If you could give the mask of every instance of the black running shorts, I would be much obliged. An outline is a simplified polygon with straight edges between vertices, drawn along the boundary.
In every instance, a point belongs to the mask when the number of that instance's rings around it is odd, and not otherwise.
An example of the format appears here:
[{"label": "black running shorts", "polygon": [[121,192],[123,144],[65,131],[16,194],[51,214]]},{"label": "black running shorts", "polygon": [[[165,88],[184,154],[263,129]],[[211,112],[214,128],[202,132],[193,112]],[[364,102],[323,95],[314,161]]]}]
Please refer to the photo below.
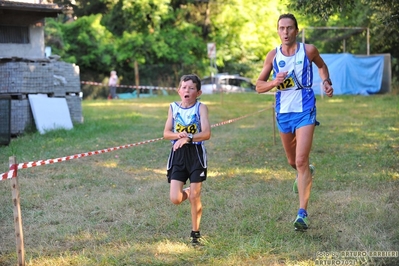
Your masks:
[{"label": "black running shorts", "polygon": [[197,183],[205,181],[207,176],[206,151],[203,145],[193,144],[185,144],[180,148],[175,151],[171,150],[171,153],[169,157],[167,175],[169,184],[171,180],[177,180],[183,182],[185,185],[188,179],[191,183]]}]

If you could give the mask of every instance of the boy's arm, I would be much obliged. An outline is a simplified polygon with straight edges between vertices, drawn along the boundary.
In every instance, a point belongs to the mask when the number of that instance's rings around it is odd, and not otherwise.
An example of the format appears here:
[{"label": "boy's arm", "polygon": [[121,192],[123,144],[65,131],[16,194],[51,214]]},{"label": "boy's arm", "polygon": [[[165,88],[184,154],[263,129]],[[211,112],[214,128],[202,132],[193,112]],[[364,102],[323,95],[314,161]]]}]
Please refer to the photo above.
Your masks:
[{"label": "boy's arm", "polygon": [[206,105],[205,104],[201,104],[200,107],[200,111],[199,109],[201,119],[200,124],[201,122],[201,132],[194,134],[193,139],[194,142],[204,141],[210,139],[211,135],[211,128],[208,117],[208,109]]},{"label": "boy's arm", "polygon": [[179,133],[177,133],[173,132],[173,126],[172,122],[173,122],[172,110],[170,106],[168,113],[168,116],[166,121],[163,134],[163,138],[167,140],[174,140],[179,138]]}]

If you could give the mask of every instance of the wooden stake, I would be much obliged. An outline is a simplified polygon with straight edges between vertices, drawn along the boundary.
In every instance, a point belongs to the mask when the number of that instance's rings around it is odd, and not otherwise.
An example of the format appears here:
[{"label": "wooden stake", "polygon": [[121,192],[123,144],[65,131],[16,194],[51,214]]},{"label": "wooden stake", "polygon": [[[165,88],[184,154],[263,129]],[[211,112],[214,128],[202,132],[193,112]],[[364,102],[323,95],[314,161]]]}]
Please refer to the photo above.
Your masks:
[{"label": "wooden stake", "polygon": [[24,242],[23,235],[22,218],[20,206],[20,192],[19,188],[15,156],[11,156],[13,157],[9,157],[9,165],[14,168],[14,175],[11,180],[12,196],[13,208],[15,228],[16,245],[16,249],[18,258],[18,263],[17,265],[21,266],[25,266],[25,259]]},{"label": "wooden stake", "polygon": [[275,146],[276,144],[276,131],[275,127],[276,129],[275,113],[275,105],[273,102],[272,107],[272,112],[273,128],[273,140]]},{"label": "wooden stake", "polygon": [[134,62],[134,68],[135,78],[136,92],[137,98],[140,98],[139,80],[139,72],[138,63],[136,59]]}]

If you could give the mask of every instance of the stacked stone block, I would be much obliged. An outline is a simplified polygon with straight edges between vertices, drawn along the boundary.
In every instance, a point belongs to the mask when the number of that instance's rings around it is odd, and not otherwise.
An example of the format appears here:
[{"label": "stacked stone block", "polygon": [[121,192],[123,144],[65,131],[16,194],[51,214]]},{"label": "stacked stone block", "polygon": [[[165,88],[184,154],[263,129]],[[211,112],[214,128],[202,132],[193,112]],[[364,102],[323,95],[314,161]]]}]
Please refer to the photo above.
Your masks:
[{"label": "stacked stone block", "polygon": [[53,62],[54,80],[54,96],[59,97],[64,97],[67,95],[77,93],[78,95],[80,91],[80,80],[79,67],[75,65],[59,61]]},{"label": "stacked stone block", "polygon": [[67,103],[68,107],[70,111],[71,120],[74,122],[81,123],[83,123],[82,110],[81,100],[82,101],[81,97],[78,94],[74,95],[73,93],[65,96]]},{"label": "stacked stone block", "polygon": [[33,115],[30,107],[29,100],[27,99],[12,99],[11,102],[11,128],[10,130],[12,135],[18,135],[24,133],[27,128],[32,127],[33,127],[34,123]]},{"label": "stacked stone block", "polygon": [[50,63],[19,62],[9,62],[5,63],[0,63],[0,72],[1,82],[0,93],[11,94],[19,94],[40,93],[49,94],[52,92],[53,84],[52,86],[53,76],[53,69]]},{"label": "stacked stone block", "polygon": [[8,145],[10,141],[10,122],[11,102],[10,97],[6,96],[0,95],[0,141],[0,145]]},{"label": "stacked stone block", "polygon": [[78,123],[83,123],[80,93],[80,82],[79,67],[73,64],[66,63],[61,61],[48,61],[41,62],[21,61],[0,61],[0,94],[11,95],[11,134],[14,135],[22,134],[29,126],[32,126],[34,121],[29,102],[29,94],[45,94],[49,97],[61,97],[66,98],[72,121]]}]

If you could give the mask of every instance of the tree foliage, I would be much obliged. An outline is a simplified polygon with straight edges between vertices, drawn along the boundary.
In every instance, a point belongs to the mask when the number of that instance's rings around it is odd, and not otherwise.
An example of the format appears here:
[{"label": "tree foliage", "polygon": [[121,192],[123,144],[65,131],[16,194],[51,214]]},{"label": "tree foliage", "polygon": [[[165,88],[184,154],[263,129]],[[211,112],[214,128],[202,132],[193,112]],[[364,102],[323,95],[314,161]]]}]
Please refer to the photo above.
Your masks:
[{"label": "tree foliage", "polygon": [[[128,0],[100,1],[102,14],[93,15],[93,6],[89,1],[79,0],[73,5],[77,20],[62,27],[62,47],[59,51],[64,60],[76,63],[81,66],[83,76],[86,71],[100,71],[104,74],[109,72],[110,68],[118,68],[118,73],[127,81],[134,82],[133,70],[135,61],[140,64],[140,79],[158,85],[168,85],[159,83],[168,79],[164,77],[174,75],[174,81],[184,72],[196,72],[202,76],[209,75],[209,59],[207,55],[207,42],[215,42],[217,47],[217,62],[219,71],[240,73],[244,75],[255,76],[258,69],[254,71],[253,65],[262,61],[268,49],[272,48],[276,44],[275,23],[279,10],[273,1],[258,9],[256,0],[231,0],[209,1],[187,0]],[[157,64],[160,78],[155,79],[152,72],[152,80],[146,77],[153,65]],[[52,23],[47,32],[51,35],[56,32],[55,28],[60,27]],[[55,42],[52,38],[48,38],[48,43]],[[262,25],[262,30],[257,29]],[[163,70],[158,68],[163,65]]]},{"label": "tree foliage", "polygon": [[369,27],[371,35],[372,53],[391,53],[392,56],[399,57],[399,52],[395,47],[395,43],[399,43],[399,2],[388,0],[321,0],[317,1],[303,0],[291,0],[289,6],[294,9],[302,12],[310,16],[321,18],[326,22],[329,21],[328,25],[337,24],[341,26],[356,26]]},{"label": "tree foliage", "polygon": [[[385,0],[321,0],[317,1],[305,0],[289,0],[289,7],[303,13],[308,17],[312,17],[316,20],[322,18],[321,24],[327,25],[352,26],[360,26],[369,28],[370,32],[370,53],[375,54],[390,53],[392,58],[392,74],[394,82],[399,79],[399,66],[398,61],[399,55],[399,51],[396,47],[399,42],[399,1]],[[354,46],[360,47],[363,43],[359,40],[364,40],[365,36],[355,35],[358,40],[353,40]]]},{"label": "tree foliage", "polygon": [[[210,75],[209,59],[207,55],[207,43],[212,42],[216,43],[217,56],[216,60],[219,72],[237,73],[256,79],[266,54],[280,43],[276,32],[278,16],[282,13],[295,13],[301,28],[326,26],[347,27],[369,27],[371,37],[371,53],[390,53],[394,57],[399,57],[399,51],[395,48],[398,41],[399,18],[398,13],[399,5],[397,1],[377,0],[278,0],[268,1],[246,0],[101,0],[97,1],[77,0],[72,3],[67,0],[56,0],[60,3],[70,4],[74,10],[75,21],[67,23],[61,18],[54,20],[49,19],[46,28],[46,44],[52,46],[54,52],[60,54],[62,59],[80,65],[83,80],[87,73],[98,73],[99,78],[108,75],[111,69],[117,69],[119,75],[126,84],[134,84],[134,65],[138,62],[140,73],[140,83],[147,85],[174,86],[180,75],[189,72],[194,72],[202,76]],[[307,40],[316,42],[321,51],[366,53],[366,31],[354,30],[355,31],[331,32],[313,31],[306,34]]]}]

